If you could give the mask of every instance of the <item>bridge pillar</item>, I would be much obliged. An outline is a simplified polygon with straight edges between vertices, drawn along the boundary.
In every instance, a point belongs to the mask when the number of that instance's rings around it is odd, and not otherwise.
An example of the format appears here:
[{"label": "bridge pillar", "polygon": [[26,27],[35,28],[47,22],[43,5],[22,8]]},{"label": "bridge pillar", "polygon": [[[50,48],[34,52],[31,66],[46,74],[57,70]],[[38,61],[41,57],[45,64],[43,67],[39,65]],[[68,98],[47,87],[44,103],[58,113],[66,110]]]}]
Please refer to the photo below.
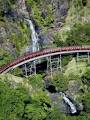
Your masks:
[{"label": "bridge pillar", "polygon": [[60,53],[60,68],[62,72],[62,57]]},{"label": "bridge pillar", "polygon": [[77,51],[77,55],[76,62],[80,61],[79,60],[79,53]]},{"label": "bridge pillar", "polygon": [[25,75],[27,78],[27,66],[28,65],[24,64],[25,71]]},{"label": "bridge pillar", "polygon": [[47,57],[47,75],[50,71],[51,73],[51,78],[52,76],[52,67],[51,60],[51,56]]},{"label": "bridge pillar", "polygon": [[88,62],[89,64],[90,60],[90,54],[89,56],[90,53],[88,52],[87,51],[86,55],[79,55],[81,54],[77,53],[76,61],[78,62],[82,60],[84,60]]},{"label": "bridge pillar", "polygon": [[90,61],[90,56],[88,51],[88,64]]},{"label": "bridge pillar", "polygon": [[34,73],[36,76],[36,61],[34,61]]},{"label": "bridge pillar", "polygon": [[33,75],[31,74],[36,74],[36,61],[32,61],[34,62],[31,62],[24,64],[23,69],[24,75],[27,77]]},{"label": "bridge pillar", "polygon": [[59,69],[60,70],[62,71],[61,60],[61,59],[61,55],[57,57],[53,57],[51,56],[47,57],[47,74],[51,73],[49,74],[51,74],[51,79],[54,71],[55,72],[56,71],[57,73]]}]

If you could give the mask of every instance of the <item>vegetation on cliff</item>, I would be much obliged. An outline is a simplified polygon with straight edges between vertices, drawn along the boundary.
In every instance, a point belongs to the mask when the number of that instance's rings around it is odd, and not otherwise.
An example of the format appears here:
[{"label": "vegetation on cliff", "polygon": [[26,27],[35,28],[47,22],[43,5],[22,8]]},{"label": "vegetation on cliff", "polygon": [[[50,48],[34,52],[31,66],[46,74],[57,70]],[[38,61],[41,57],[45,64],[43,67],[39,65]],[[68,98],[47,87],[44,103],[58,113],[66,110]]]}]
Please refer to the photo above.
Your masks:
[{"label": "vegetation on cliff", "polygon": [[[7,63],[21,55],[24,54],[31,40],[31,32],[28,25],[24,19],[24,18],[28,18],[32,20],[35,28],[38,33],[39,37],[43,44],[44,48],[55,46],[54,47],[78,45],[90,45],[90,4],[89,0],[24,0],[0,0],[0,66],[1,66]],[[53,78],[50,81],[51,85],[55,86],[56,90],[59,92],[64,92],[74,100],[78,104],[80,103],[79,107],[82,108],[82,112],[75,116],[71,116],[67,114],[62,113],[58,109],[59,105],[55,106],[53,104],[50,97],[50,93],[45,89],[44,75],[39,74],[30,76],[32,77],[25,78],[21,69],[17,68],[14,70],[10,71],[10,74],[1,74],[0,77],[0,120],[90,120],[90,65],[85,62],[79,61],[77,64],[72,54],[67,56],[62,58],[62,63],[64,68],[63,73],[59,72],[53,74]],[[22,5],[26,6],[27,10],[23,9]],[[27,17],[26,12],[29,12]],[[59,95],[60,101],[62,99]],[[42,42],[45,41],[45,44]]]},{"label": "vegetation on cliff", "polygon": [[[0,61],[1,66],[2,65],[8,62],[7,60],[5,62],[5,54],[9,54],[11,55],[7,56],[7,59],[9,59],[9,61],[13,59],[12,58],[15,58],[21,54],[23,54],[26,48],[30,42],[30,31],[28,25],[24,20],[25,19],[21,17],[17,11],[17,6],[16,1],[12,0],[5,0],[7,1],[0,0],[0,50],[3,51],[3,55],[1,51],[0,56],[0,57],[4,59],[3,61]],[[9,56],[12,56],[11,59]]]},{"label": "vegetation on cliff", "polygon": [[[35,88],[34,89],[31,83],[29,86],[27,79],[24,79],[12,76],[13,75],[6,74],[8,75],[1,75],[0,78],[0,110],[0,120],[15,120],[13,119],[20,120],[43,120],[48,114],[51,110],[51,103],[49,98],[45,92],[39,86],[35,85],[36,84],[38,83],[34,82]],[[30,82],[34,81],[36,79],[32,78],[34,79],[30,79]],[[37,76],[38,77],[37,80],[41,77]],[[43,84],[42,81],[41,84]]]},{"label": "vegetation on cliff", "polygon": [[[51,81],[51,83],[55,86],[58,91],[67,92],[67,95],[69,91],[72,97],[72,95],[74,95],[73,97],[75,101],[82,103],[84,107],[83,112],[82,112],[77,116],[71,116],[67,114],[60,114],[60,109],[59,111],[57,107],[54,107],[50,99],[49,95],[45,89],[43,78],[42,77],[44,76],[37,74],[36,76],[32,76],[28,78],[22,78],[18,77],[8,74],[5,75],[5,74],[0,75],[0,116],[0,120],[6,120],[4,119],[11,120],[15,119],[20,120],[43,120],[54,120],[54,119],[58,120],[62,119],[63,120],[81,120],[79,119],[85,120],[83,119],[89,120],[90,118],[90,96],[89,91],[90,93],[90,88],[87,82],[90,77],[90,70],[88,66],[88,69],[86,68],[84,73],[81,75],[80,76],[81,72],[77,74],[77,76],[74,75],[76,74],[72,74],[72,78],[70,75],[71,73],[69,72],[68,71],[68,75],[64,73],[60,73],[55,75]],[[73,67],[72,71],[73,73],[74,68]],[[72,88],[73,86],[73,90],[72,92]]]}]

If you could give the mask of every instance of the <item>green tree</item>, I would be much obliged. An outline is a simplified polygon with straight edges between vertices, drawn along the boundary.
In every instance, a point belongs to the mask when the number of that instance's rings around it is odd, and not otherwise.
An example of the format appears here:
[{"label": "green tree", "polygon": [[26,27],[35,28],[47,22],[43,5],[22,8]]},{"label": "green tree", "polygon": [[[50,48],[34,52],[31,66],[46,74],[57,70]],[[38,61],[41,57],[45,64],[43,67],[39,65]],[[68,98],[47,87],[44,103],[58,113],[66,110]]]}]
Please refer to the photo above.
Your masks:
[{"label": "green tree", "polygon": [[83,83],[88,85],[89,87],[90,83],[90,69],[87,69],[85,73],[82,77],[83,78],[81,78]]},{"label": "green tree", "polygon": [[[45,92],[45,91],[42,90],[42,86],[39,86],[39,82],[37,87],[37,88],[34,92],[35,87],[33,87],[33,86],[38,83],[35,83],[35,80],[34,83],[31,84],[33,85],[32,87],[33,92],[32,90],[32,92],[27,90],[26,85],[25,87],[20,85],[18,87],[18,85],[14,87],[10,85],[9,80],[8,81],[6,77],[5,76],[5,80],[1,81],[0,82],[0,120],[41,120],[45,118],[46,118],[47,114],[51,111],[51,102],[48,96]],[[3,78],[1,77],[0,77],[1,80]],[[39,77],[40,79],[40,76]]]},{"label": "green tree", "polygon": [[46,120],[68,120],[65,114],[61,113],[59,112],[61,111],[57,111],[56,110],[52,111],[47,117]]},{"label": "green tree", "polygon": [[0,116],[2,119],[3,120],[21,120],[25,111],[24,110],[25,105],[26,107],[27,100],[28,102],[29,103],[31,99],[28,94],[26,90],[24,88],[20,87],[15,89],[9,87],[7,83],[4,83],[0,81]]},{"label": "green tree", "polygon": [[33,102],[32,104],[28,104],[25,110],[27,115],[27,118],[30,120],[41,120],[45,119],[47,115],[51,110],[51,103],[49,97],[43,92],[36,92],[38,93],[34,94],[32,98]]},{"label": "green tree", "polygon": [[90,24],[88,23],[83,25],[78,24],[80,25],[75,25],[74,27],[70,32],[67,39],[66,40],[67,45],[86,45],[90,44]]},{"label": "green tree", "polygon": [[44,82],[41,74],[36,74],[38,75],[33,75],[27,79],[29,79],[29,84],[31,84],[35,89],[40,88],[38,89],[43,89],[44,87]]},{"label": "green tree", "polygon": [[1,66],[9,62],[11,62],[9,61],[14,59],[14,58],[10,53],[4,50],[0,49],[0,66]]},{"label": "green tree", "polygon": [[67,90],[68,80],[66,76],[64,75],[62,74],[64,73],[60,73],[54,76],[53,77],[52,81],[53,85],[56,85],[54,86],[58,89],[56,90],[63,91]]},{"label": "green tree", "polygon": [[84,108],[86,112],[86,113],[90,113],[90,93],[88,91],[87,93],[83,95],[82,99],[83,105],[84,103]]}]

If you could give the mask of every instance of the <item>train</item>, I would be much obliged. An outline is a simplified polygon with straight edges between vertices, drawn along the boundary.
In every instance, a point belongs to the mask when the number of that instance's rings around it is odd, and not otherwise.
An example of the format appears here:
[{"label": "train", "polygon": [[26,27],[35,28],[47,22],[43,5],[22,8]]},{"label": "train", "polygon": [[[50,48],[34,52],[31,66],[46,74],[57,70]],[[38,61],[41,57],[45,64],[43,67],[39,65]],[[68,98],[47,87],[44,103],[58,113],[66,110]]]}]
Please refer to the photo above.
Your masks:
[{"label": "train", "polygon": [[28,53],[23,56],[19,57],[15,60],[9,63],[8,63],[0,68],[0,73],[4,73],[6,71],[10,71],[8,70],[15,66],[23,62],[33,58],[46,55],[60,52],[69,51],[67,52],[72,51],[79,51],[77,50],[81,51],[79,50],[85,50],[90,51],[90,45],[83,45],[85,46],[81,45],[83,46],[74,46],[66,47],[54,48],[46,49],[39,51],[31,53]]}]

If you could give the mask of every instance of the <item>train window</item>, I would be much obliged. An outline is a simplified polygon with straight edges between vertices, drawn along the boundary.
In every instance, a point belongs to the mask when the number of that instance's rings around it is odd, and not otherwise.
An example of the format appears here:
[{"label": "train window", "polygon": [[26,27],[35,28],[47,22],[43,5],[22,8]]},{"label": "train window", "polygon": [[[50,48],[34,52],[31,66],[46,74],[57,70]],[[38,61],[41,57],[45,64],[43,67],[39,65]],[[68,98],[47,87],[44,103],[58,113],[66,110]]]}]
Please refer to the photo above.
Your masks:
[{"label": "train window", "polygon": [[61,48],[59,48],[58,51],[61,52]]},{"label": "train window", "polygon": [[60,48],[57,48],[56,52],[60,52]]},{"label": "train window", "polygon": [[38,52],[36,55],[36,57],[40,56],[43,51],[42,52]]},{"label": "train window", "polygon": [[83,49],[87,48],[85,47],[87,46],[82,46]]},{"label": "train window", "polygon": [[63,48],[66,50],[67,50],[67,47]]},{"label": "train window", "polygon": [[[33,57],[31,53],[30,58],[32,58]],[[29,55],[28,56],[29,58]]]},{"label": "train window", "polygon": [[43,51],[44,55],[46,52],[44,49]]},{"label": "train window", "polygon": [[45,50],[42,51],[45,55],[46,51]]},{"label": "train window", "polygon": [[72,47],[69,47],[69,50],[72,50]]},{"label": "train window", "polygon": [[68,47],[64,47],[66,48],[64,49],[68,51],[70,49]]},{"label": "train window", "polygon": [[69,51],[70,49],[70,47],[66,47],[66,50]]},{"label": "train window", "polygon": [[52,52],[57,52],[59,50],[57,49],[53,49]]},{"label": "train window", "polygon": [[38,56],[40,56],[41,53],[43,53],[43,51],[41,52],[38,52]]},{"label": "train window", "polygon": [[43,53],[47,54],[50,50],[49,51],[48,49],[43,52]]},{"label": "train window", "polygon": [[56,50],[58,49],[52,49],[49,51],[54,52],[58,51]]},{"label": "train window", "polygon": [[75,46],[71,47],[74,49],[72,50],[75,50]]},{"label": "train window", "polygon": [[13,66],[15,64],[15,60],[14,62],[10,63],[9,66]]},{"label": "train window", "polygon": [[77,49],[80,49],[80,46],[78,46]]},{"label": "train window", "polygon": [[33,59],[34,54],[32,53],[31,55]]}]

